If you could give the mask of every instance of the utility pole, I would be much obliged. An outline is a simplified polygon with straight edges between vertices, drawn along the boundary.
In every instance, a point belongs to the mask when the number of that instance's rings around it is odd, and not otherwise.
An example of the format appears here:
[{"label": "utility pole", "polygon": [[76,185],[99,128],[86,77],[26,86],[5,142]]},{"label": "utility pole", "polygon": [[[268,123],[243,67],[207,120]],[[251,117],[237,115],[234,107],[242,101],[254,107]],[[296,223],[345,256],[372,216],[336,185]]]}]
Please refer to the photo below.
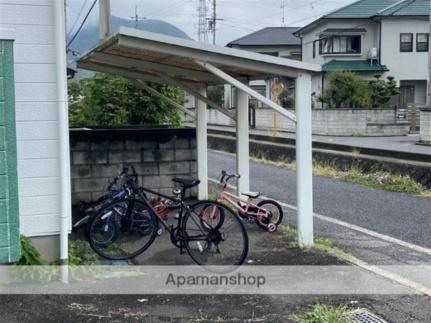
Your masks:
[{"label": "utility pole", "polygon": [[216,0],[212,0],[213,2],[213,13],[211,18],[207,18],[208,22],[208,29],[212,32],[213,38],[213,45],[217,44],[216,43],[216,25],[217,21],[220,21],[224,19],[217,18],[217,7]]},{"label": "utility pole", "polygon": [[428,46],[429,44],[428,53],[428,72],[429,70],[427,89],[427,106],[431,106],[431,48],[429,43],[431,35],[431,0],[430,0],[429,23]]},{"label": "utility pole", "polygon": [[138,7],[136,4],[135,9],[135,15],[131,17],[130,18],[135,21],[135,29],[138,29],[139,25],[139,21],[141,21],[147,19],[146,17],[140,17],[138,14]]},{"label": "utility pole", "polygon": [[104,39],[109,36],[110,32],[110,0],[99,0],[99,37],[101,40]]},{"label": "utility pole", "polygon": [[285,9],[286,7],[285,0],[282,0],[281,6],[280,7],[282,10],[282,27],[285,27]]}]

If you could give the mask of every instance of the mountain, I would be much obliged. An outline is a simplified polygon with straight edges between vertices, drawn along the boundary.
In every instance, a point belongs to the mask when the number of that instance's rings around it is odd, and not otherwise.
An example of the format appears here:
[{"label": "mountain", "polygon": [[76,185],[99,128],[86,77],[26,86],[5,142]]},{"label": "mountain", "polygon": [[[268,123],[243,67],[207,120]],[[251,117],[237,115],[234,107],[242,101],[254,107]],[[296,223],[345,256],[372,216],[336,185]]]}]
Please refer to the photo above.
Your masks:
[{"label": "mountain", "polygon": [[[68,60],[71,67],[75,66],[76,55],[82,54],[96,44],[99,39],[99,25],[88,25],[82,29],[77,37],[70,46],[70,50],[75,51],[75,57],[70,51],[68,54]],[[173,25],[161,20],[151,19],[147,19],[139,22],[138,29],[146,31],[168,35],[185,39],[191,39],[185,32]],[[121,27],[126,27],[135,28],[135,22],[131,20],[113,16],[111,18],[111,28],[112,32],[116,32]]]}]

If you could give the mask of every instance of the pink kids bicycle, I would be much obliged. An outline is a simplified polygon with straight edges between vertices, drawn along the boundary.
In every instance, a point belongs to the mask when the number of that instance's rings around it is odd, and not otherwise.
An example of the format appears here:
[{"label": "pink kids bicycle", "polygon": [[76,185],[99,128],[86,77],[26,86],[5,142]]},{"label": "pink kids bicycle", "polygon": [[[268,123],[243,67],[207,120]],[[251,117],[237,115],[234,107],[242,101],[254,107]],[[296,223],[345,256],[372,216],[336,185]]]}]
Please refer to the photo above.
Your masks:
[{"label": "pink kids bicycle", "polygon": [[220,182],[224,188],[219,192],[217,199],[218,202],[229,202],[234,208],[238,210],[238,213],[241,218],[253,221],[261,228],[269,232],[275,232],[282,221],[283,217],[283,211],[280,205],[275,200],[262,200],[255,204],[251,202],[260,197],[262,193],[250,192],[241,193],[243,196],[238,196],[231,193],[227,190],[228,181],[233,178],[239,178],[241,175],[233,174],[228,174],[223,169]]}]

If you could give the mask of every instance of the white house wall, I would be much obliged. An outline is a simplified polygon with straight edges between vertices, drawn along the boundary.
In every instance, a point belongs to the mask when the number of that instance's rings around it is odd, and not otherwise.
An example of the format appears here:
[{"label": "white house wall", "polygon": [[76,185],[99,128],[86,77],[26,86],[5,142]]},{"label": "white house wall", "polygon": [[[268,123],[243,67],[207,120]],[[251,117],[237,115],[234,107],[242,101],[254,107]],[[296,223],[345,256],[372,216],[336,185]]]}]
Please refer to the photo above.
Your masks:
[{"label": "white house wall", "polygon": [[[347,19],[345,20],[332,20],[324,21],[306,32],[303,36],[303,61],[305,62],[314,63],[322,65],[334,59],[341,60],[361,60],[369,58],[369,50],[372,48],[378,48],[378,33],[379,31],[378,24],[369,20],[351,19]],[[367,32],[363,34],[362,43],[362,51],[361,55],[353,54],[331,54],[319,55],[319,46],[316,41],[316,54],[314,59],[313,56],[313,42],[319,39],[319,35],[328,28],[364,28]]]},{"label": "white house wall", "polygon": [[[401,19],[393,18],[391,19],[384,19],[382,22],[382,49],[381,53],[382,57],[382,63],[386,65],[389,69],[388,75],[396,76],[397,82],[404,80],[427,80],[428,52],[416,52],[416,33],[429,33],[429,21],[422,19],[409,19],[405,18]],[[413,33],[413,52],[400,52],[400,33]]]},{"label": "white house wall", "polygon": [[18,162],[19,194],[21,232],[28,236],[41,236],[58,234],[59,230],[60,194],[59,146],[57,97],[54,14],[54,0],[0,0],[0,28],[12,28],[15,39],[14,49],[15,63],[16,109]]}]

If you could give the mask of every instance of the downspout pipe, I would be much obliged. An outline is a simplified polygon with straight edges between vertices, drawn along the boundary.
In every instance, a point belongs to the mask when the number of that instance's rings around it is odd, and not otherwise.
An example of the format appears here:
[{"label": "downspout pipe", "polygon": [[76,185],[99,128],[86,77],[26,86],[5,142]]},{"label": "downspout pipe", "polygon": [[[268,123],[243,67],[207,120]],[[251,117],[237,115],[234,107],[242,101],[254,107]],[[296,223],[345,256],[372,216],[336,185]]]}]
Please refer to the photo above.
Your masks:
[{"label": "downspout pipe", "polygon": [[55,18],[56,73],[57,93],[58,128],[59,142],[60,182],[60,199],[61,203],[60,214],[60,256],[61,264],[64,268],[68,263],[68,240],[69,224],[71,216],[71,196],[70,173],[69,131],[68,114],[67,74],[66,42],[65,19],[65,10],[64,1],[57,0],[53,0],[54,4]]}]

